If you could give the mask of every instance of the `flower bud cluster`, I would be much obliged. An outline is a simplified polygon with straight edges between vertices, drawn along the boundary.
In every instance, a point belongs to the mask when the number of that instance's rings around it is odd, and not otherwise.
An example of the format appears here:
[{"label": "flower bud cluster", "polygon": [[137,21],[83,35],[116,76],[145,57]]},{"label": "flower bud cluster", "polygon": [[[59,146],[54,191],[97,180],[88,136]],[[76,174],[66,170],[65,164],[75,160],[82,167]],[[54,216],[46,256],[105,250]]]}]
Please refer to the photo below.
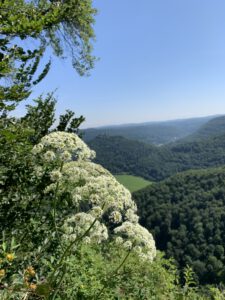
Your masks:
[{"label": "flower bud cluster", "polygon": [[[115,234],[119,236],[117,239],[120,237],[121,238],[125,241],[123,245],[126,249],[131,246],[129,242],[129,247],[127,241],[131,242],[133,247],[142,259],[146,259],[152,261],[156,255],[156,251],[155,242],[150,232],[146,229],[137,223],[135,224],[128,221],[125,221],[122,225],[114,229]],[[116,240],[117,244],[118,240]]]},{"label": "flower bud cluster", "polygon": [[[130,193],[126,188],[116,181],[115,177],[102,167],[101,166],[88,161],[72,161],[74,162],[69,162],[64,165],[61,172],[62,176],[59,180],[59,194],[68,193],[70,193],[73,204],[77,206],[85,201],[91,207],[101,207],[104,213],[109,211],[111,214],[110,219],[111,221],[115,220],[115,223],[120,223],[122,220],[122,216],[128,211],[129,213],[128,220],[130,215],[135,223],[138,219],[136,215],[136,205],[132,199]],[[45,191],[47,193],[55,189],[55,185],[54,183],[47,187]]]},{"label": "flower bud cluster", "polygon": [[50,178],[53,182],[58,181],[59,181],[62,176],[61,172],[58,170],[53,170],[50,174]]},{"label": "flower bud cluster", "polygon": [[89,148],[76,134],[63,132],[54,132],[47,135],[42,138],[40,143],[33,147],[32,152],[35,155],[42,155],[43,159],[48,162],[58,159],[65,162],[67,161],[71,161],[72,157],[77,160],[89,160],[95,158],[95,152],[89,149]]},{"label": "flower bud cluster", "polygon": [[90,214],[82,212],[74,215],[66,219],[62,228],[65,234],[65,236],[64,234],[65,239],[73,240],[81,238],[84,234],[84,238],[89,238],[87,239],[91,242],[98,243],[98,244],[108,239],[108,231],[106,226],[98,221],[95,217]]}]

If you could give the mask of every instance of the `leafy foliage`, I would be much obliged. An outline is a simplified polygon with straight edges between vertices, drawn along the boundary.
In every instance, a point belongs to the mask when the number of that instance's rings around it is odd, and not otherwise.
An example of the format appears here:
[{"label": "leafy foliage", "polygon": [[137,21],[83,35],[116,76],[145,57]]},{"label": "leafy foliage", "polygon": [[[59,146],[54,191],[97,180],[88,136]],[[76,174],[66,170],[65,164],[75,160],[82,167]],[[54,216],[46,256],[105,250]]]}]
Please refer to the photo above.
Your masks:
[{"label": "leafy foliage", "polygon": [[109,170],[114,174],[127,174],[139,176],[151,180],[157,180],[161,178],[166,175],[165,172],[170,172],[170,169],[166,170],[164,164],[161,163],[167,157],[169,162],[171,157],[170,152],[152,145],[148,145],[140,142],[126,139],[122,137],[117,137],[99,136],[93,140],[88,143],[92,149],[96,150],[96,162],[102,165]]},{"label": "leafy foliage", "polygon": [[96,11],[92,6],[92,0],[78,0],[54,1],[44,0],[40,1],[6,0],[1,2],[0,8],[1,14],[1,24],[0,28],[1,34],[9,38],[19,37],[23,40],[30,37],[41,40],[44,45],[50,44],[58,55],[62,55],[65,44],[71,50],[72,60],[74,66],[80,74],[82,74],[93,66],[93,57],[91,57],[91,47],[90,40],[94,38],[94,32],[92,27]]},{"label": "leafy foliage", "polygon": [[[51,46],[57,56],[63,56],[65,48],[70,51],[73,65],[80,75],[86,74],[93,66],[95,58],[91,54],[92,48],[91,41],[94,37],[94,32],[92,27],[96,11],[92,6],[92,0],[79,1],[75,0],[59,1],[52,1],[44,0],[40,1],[10,0],[0,1],[0,31],[1,35],[0,42],[0,78],[1,82],[0,91],[0,112],[4,114],[5,111],[13,110],[19,102],[30,96],[32,87],[40,82],[47,74],[50,68],[51,62],[47,62],[41,71],[39,71],[41,60],[47,47]],[[29,40],[29,46],[31,39],[35,39],[35,44],[40,44],[33,49],[23,42]]]},{"label": "leafy foliage", "polygon": [[49,70],[50,66],[50,62],[47,63],[39,75],[35,79],[34,77],[37,72],[40,60],[43,55],[45,47],[42,44],[39,49],[29,50],[25,50],[21,47],[16,44],[12,44],[9,38],[0,38],[0,80],[5,84],[0,86],[0,113],[4,114],[4,112],[8,111],[13,110],[18,103],[23,100],[30,96],[32,86],[38,84],[47,74]]},{"label": "leafy foliage", "polygon": [[[56,128],[56,130],[61,131],[66,131],[71,133],[75,133],[78,134],[79,132],[79,130],[78,129],[81,124],[81,123],[85,121],[85,118],[82,116],[81,116],[78,118],[75,117],[75,113],[73,111],[69,110],[67,110],[65,114],[61,115],[60,116],[60,120],[58,125]],[[81,137],[81,134],[80,135]]]},{"label": "leafy foliage", "polygon": [[[66,274],[67,262],[71,255],[75,255],[81,244],[87,243],[100,244],[109,239],[123,249],[128,249],[125,257],[121,264],[116,268],[115,273],[119,270],[134,249],[138,248],[137,256],[152,261],[155,255],[155,245],[151,235],[148,231],[137,224],[138,218],[135,213],[136,207],[129,192],[115,180],[113,176],[101,167],[89,162],[93,153],[74,133],[52,132],[51,134],[42,138],[40,143],[34,147],[27,157],[29,165],[23,174],[22,182],[18,181],[19,176],[15,178],[14,186],[8,186],[6,191],[2,191],[1,206],[2,221],[0,225],[4,236],[0,239],[3,245],[11,239],[17,238],[18,243],[16,256],[13,247],[6,256],[11,263],[16,257],[15,263],[10,265],[3,263],[1,279],[5,291],[11,292],[16,288],[14,274],[19,281],[18,288],[20,294],[25,290],[33,300],[32,295],[43,296],[47,299],[54,299]],[[46,282],[44,286],[36,274],[35,269],[39,269],[39,274]],[[106,284],[104,282],[97,291],[100,296]],[[15,266],[22,268],[22,274],[16,270]],[[77,161],[71,161],[72,155]],[[4,245],[4,252],[9,251]],[[114,218],[117,213],[119,219]]]}]

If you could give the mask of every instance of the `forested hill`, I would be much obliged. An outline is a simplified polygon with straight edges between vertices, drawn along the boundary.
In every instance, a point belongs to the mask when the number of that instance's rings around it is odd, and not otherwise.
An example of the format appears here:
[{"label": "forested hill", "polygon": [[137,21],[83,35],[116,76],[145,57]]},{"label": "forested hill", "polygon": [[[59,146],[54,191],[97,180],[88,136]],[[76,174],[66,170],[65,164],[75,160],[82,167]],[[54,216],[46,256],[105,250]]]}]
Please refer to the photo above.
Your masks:
[{"label": "forested hill", "polygon": [[201,139],[206,139],[210,137],[214,137],[220,135],[224,133],[225,135],[225,116],[220,116],[210,120],[201,126],[197,131],[192,134],[188,136],[183,139],[179,140],[178,143],[180,142],[184,143],[183,142],[193,141]]},{"label": "forested hill", "polygon": [[110,171],[115,174],[122,173],[128,173],[134,175],[140,176],[153,181],[161,180],[179,172],[191,169],[196,169],[220,166],[225,164],[225,134],[218,136],[206,139],[183,143],[166,145],[159,147],[153,145],[149,145],[135,141],[126,139],[122,137],[118,137],[100,136],[89,142],[89,146],[96,151],[97,155],[96,162],[101,164]]},{"label": "forested hill", "polygon": [[93,140],[88,143],[91,148],[96,151],[97,156],[95,160],[98,163],[102,165],[109,170],[114,174],[125,173],[143,177],[147,179],[156,180],[163,178],[165,174],[165,176],[169,176],[170,174],[169,170],[166,170],[162,164],[162,161],[169,161],[172,159],[171,152],[161,147],[157,147],[153,145],[149,145],[136,141],[127,139],[123,137],[117,136],[113,137],[105,136],[98,136]]},{"label": "forested hill", "polygon": [[190,171],[178,174],[162,182],[154,184],[140,191],[133,194],[138,206],[141,224],[152,231],[156,240],[157,248],[166,252],[167,256],[175,258],[181,267],[188,265],[192,266],[197,273],[202,283],[209,283],[222,281],[225,284],[225,183],[225,168]]},{"label": "forested hill", "polygon": [[83,133],[83,137],[85,141],[90,141],[99,135],[116,136],[122,136],[126,138],[135,140],[147,143],[160,145],[172,142],[180,139],[192,134],[198,130],[202,126],[215,117],[214,115],[205,117],[186,119],[168,121],[160,122],[153,122],[136,124],[132,124],[113,126],[86,129],[82,131]]}]

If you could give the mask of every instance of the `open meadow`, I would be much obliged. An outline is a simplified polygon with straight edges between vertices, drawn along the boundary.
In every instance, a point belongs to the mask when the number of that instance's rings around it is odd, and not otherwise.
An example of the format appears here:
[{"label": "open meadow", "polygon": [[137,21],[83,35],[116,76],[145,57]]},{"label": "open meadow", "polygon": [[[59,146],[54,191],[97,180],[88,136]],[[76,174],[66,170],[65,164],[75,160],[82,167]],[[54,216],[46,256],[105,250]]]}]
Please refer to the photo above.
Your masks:
[{"label": "open meadow", "polygon": [[152,182],[144,179],[141,177],[130,175],[115,175],[116,179],[128,189],[131,193],[139,190],[144,188],[149,185],[153,183]]}]

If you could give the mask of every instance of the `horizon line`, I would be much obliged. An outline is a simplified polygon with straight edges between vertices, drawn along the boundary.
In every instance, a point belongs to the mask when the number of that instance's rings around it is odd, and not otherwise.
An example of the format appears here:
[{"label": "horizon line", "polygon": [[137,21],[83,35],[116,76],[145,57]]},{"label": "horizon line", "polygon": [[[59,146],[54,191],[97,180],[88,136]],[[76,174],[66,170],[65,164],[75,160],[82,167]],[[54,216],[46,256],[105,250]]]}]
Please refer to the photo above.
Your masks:
[{"label": "horizon line", "polygon": [[98,125],[94,126],[90,126],[82,128],[80,129],[82,130],[93,129],[97,129],[113,127],[128,126],[142,125],[146,124],[155,123],[160,123],[178,121],[194,119],[197,119],[211,117],[216,117],[225,116],[225,114],[213,114],[211,115],[196,116],[190,117],[179,117],[170,119],[158,120],[147,121],[137,122],[122,123],[114,124]]}]

